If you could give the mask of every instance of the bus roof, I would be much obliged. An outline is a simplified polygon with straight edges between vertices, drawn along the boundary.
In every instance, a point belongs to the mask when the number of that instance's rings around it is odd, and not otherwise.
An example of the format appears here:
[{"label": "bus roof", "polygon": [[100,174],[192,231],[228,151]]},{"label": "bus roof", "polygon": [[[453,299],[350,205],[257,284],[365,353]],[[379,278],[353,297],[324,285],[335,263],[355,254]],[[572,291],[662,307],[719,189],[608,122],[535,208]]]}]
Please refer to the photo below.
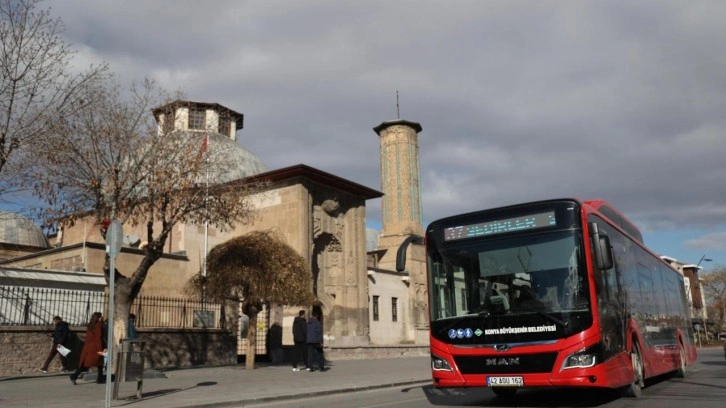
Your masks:
[{"label": "bus roof", "polygon": [[606,201],[602,199],[595,199],[593,200],[587,200],[583,201],[583,204],[589,206],[593,209],[609,219],[621,228],[639,242],[644,245],[643,237],[639,229],[626,217]]}]

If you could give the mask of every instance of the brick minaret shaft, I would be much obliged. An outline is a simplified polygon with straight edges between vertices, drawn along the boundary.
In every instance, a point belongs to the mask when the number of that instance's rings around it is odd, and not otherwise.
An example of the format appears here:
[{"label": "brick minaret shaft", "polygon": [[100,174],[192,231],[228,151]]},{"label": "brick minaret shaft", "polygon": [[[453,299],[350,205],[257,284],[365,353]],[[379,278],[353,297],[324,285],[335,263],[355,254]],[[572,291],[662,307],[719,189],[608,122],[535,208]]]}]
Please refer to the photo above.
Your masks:
[{"label": "brick minaret shaft", "polygon": [[382,237],[409,235],[414,234],[423,235],[423,224],[420,196],[420,186],[417,137],[422,128],[420,124],[403,120],[396,120],[382,123],[374,129],[380,138],[380,160],[383,198],[382,199]]},{"label": "brick minaret shaft", "polygon": [[[396,267],[396,254],[402,242],[411,235],[423,235],[418,156],[418,146],[417,137],[422,128],[420,124],[403,120],[396,120],[382,123],[374,129],[380,138],[380,152],[382,188],[384,195],[382,199],[382,231],[379,237],[378,250],[383,250],[377,265],[383,269],[394,271]],[[407,328],[404,335],[404,340],[424,345],[428,340],[428,335],[426,275],[426,258],[422,245],[410,245],[406,254],[406,274],[409,279],[408,303],[403,314],[402,320]]]}]

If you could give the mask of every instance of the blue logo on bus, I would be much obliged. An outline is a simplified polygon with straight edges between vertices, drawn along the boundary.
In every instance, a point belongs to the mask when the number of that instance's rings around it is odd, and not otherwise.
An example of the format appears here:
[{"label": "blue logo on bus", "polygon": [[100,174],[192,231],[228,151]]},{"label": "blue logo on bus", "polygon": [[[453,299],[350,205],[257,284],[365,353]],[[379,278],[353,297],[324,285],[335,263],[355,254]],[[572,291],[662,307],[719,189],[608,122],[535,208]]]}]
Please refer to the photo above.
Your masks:
[{"label": "blue logo on bus", "polygon": [[472,338],[473,336],[473,332],[471,328],[466,328],[464,334],[466,338]]},{"label": "blue logo on bus", "polygon": [[448,332],[449,339],[450,338],[452,339],[456,338],[457,334],[457,331],[454,329],[450,329]]},{"label": "blue logo on bus", "polygon": [[461,339],[464,337],[464,329],[457,329],[457,336],[460,340]]}]

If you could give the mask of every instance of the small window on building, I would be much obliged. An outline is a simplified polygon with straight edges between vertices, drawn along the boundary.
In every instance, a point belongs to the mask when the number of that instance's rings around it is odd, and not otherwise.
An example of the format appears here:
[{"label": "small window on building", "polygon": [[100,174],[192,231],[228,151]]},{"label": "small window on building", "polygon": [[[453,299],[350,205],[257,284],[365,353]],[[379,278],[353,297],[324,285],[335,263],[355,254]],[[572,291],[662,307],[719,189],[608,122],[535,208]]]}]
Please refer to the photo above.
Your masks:
[{"label": "small window on building", "polygon": [[379,321],[379,296],[374,295],[373,298],[373,308],[372,306],[373,312],[373,320],[375,321]]},{"label": "small window on building", "polygon": [[189,120],[188,129],[196,129],[201,130],[205,129],[205,116],[206,112],[204,109],[194,108],[189,108]]},{"label": "small window on building", "polygon": [[392,320],[393,322],[397,322],[398,320],[398,315],[397,298],[393,296],[391,306],[392,304]]},{"label": "small window on building", "polygon": [[231,136],[230,131],[231,125],[231,121],[228,115],[220,115],[219,118],[218,133],[219,133],[226,136]]}]

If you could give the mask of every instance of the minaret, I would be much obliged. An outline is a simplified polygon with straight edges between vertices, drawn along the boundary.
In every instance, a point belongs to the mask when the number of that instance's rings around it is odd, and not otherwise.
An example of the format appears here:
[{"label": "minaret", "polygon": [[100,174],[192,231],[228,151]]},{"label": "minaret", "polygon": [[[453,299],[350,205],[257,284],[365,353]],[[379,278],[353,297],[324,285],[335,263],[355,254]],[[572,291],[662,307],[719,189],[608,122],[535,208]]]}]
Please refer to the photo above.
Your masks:
[{"label": "minaret", "polygon": [[[397,251],[403,241],[412,235],[424,236],[423,221],[421,208],[417,134],[423,130],[419,123],[398,119],[382,123],[373,129],[380,136],[380,160],[383,198],[382,199],[382,231],[379,237],[378,250],[384,250],[381,259],[377,262],[380,268],[395,271]],[[425,253],[422,246],[411,244],[406,252],[407,280],[409,299],[404,318],[405,328],[405,340],[424,345],[428,340],[427,298]]]},{"label": "minaret", "polygon": [[382,221],[383,231],[381,236],[423,235],[420,195],[420,186],[417,137],[422,130],[421,124],[399,119],[382,123],[374,129],[380,138],[380,160],[383,198],[382,203],[383,216]]}]

